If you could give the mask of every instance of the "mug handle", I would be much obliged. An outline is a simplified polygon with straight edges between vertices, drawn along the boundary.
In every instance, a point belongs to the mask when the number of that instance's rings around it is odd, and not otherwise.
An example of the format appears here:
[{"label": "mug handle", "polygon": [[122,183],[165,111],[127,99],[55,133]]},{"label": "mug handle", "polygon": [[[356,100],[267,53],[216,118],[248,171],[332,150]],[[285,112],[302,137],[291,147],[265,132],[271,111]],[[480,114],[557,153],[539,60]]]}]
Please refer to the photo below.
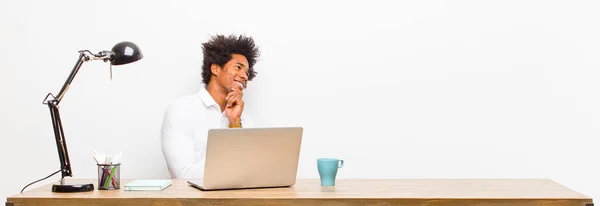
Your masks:
[{"label": "mug handle", "polygon": [[337,160],[340,162],[340,166],[339,164],[338,168],[342,168],[344,165],[344,160]]}]

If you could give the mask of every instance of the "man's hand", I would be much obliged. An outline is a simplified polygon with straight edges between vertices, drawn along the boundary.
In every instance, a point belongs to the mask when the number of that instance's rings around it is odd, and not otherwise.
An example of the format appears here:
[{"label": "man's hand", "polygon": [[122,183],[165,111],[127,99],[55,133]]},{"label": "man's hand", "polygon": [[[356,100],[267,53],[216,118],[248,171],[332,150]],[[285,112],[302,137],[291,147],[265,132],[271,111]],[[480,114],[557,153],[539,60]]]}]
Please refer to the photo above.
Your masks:
[{"label": "man's hand", "polygon": [[226,97],[226,104],[225,113],[230,123],[238,124],[241,120],[241,116],[244,106],[244,102],[242,99],[243,93],[241,89],[233,87]]}]

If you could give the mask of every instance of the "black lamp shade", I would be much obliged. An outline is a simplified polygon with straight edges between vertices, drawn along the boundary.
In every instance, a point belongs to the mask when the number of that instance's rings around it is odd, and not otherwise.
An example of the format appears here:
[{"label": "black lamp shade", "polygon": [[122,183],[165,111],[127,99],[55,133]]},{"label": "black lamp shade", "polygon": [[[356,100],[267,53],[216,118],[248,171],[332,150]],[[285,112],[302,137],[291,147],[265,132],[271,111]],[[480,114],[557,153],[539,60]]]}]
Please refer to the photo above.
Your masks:
[{"label": "black lamp shade", "polygon": [[113,65],[121,65],[131,63],[139,60],[143,58],[143,56],[138,46],[131,42],[125,41],[117,44],[112,48],[112,52],[114,52],[114,56],[110,63]]}]

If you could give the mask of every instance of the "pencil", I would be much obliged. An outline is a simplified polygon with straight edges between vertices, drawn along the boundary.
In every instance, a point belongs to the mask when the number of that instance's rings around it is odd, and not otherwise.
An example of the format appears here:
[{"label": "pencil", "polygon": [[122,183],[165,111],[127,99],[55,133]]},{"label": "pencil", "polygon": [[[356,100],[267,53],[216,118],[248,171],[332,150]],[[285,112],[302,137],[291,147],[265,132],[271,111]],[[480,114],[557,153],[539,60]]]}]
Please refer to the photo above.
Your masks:
[{"label": "pencil", "polygon": [[[111,172],[109,172],[109,179],[106,181],[105,186],[107,189],[108,187],[111,182],[112,179],[114,182],[113,175],[115,171],[116,167],[117,166],[113,166],[111,170]],[[113,183],[116,188],[116,183],[117,182]]]}]

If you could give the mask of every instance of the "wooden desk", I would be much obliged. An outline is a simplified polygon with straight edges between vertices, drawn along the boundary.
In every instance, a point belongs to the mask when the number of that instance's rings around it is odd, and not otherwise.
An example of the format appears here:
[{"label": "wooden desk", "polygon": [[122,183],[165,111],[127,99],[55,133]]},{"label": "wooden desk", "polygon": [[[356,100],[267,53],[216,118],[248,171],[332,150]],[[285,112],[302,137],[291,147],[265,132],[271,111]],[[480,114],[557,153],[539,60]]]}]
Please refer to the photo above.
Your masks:
[{"label": "wooden desk", "polygon": [[[580,206],[593,205],[591,198],[576,192],[550,180],[538,179],[495,179],[491,180],[479,179],[392,179],[388,180],[376,179],[339,179],[334,187],[321,187],[318,180],[298,180],[295,186],[286,188],[252,189],[240,190],[202,191],[189,186],[185,180],[174,180],[173,185],[162,191],[100,191],[96,190],[84,193],[51,193],[51,184],[7,198],[6,205],[89,205],[203,205],[317,205],[398,205],[407,206],[426,205],[430,206],[439,205],[457,206],[474,205],[484,205],[503,206],[510,205],[529,206],[534,205],[557,206]],[[122,180],[122,189],[125,184],[131,180]]]}]

